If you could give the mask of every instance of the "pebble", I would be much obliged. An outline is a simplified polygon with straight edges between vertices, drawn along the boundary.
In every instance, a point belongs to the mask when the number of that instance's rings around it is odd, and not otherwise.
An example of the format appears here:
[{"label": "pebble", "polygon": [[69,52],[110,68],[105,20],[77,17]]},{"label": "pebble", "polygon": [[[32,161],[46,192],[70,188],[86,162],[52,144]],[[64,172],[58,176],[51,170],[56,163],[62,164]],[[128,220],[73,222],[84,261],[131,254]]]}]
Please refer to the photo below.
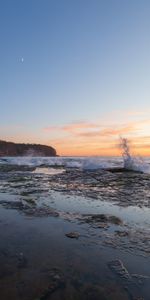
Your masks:
[{"label": "pebble", "polygon": [[78,232],[69,232],[71,233],[66,233],[65,235],[70,238],[74,238],[78,239],[80,235]]}]

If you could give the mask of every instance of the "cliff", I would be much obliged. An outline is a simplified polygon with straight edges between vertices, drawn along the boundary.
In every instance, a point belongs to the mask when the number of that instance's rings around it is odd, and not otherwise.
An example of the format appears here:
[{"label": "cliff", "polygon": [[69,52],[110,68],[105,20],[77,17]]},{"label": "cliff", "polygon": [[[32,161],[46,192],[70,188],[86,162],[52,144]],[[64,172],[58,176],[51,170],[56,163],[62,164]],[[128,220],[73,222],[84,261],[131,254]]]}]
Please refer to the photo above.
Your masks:
[{"label": "cliff", "polygon": [[44,145],[36,144],[30,144],[18,143],[8,142],[0,140],[0,156],[57,156],[56,151],[53,147]]}]

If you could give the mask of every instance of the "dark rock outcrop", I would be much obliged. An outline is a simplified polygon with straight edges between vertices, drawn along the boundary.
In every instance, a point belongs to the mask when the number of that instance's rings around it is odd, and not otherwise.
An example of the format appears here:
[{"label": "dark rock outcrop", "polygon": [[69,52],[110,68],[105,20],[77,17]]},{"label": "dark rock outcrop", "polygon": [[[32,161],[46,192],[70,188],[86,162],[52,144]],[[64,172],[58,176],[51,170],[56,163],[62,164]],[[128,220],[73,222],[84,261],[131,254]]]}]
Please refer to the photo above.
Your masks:
[{"label": "dark rock outcrop", "polygon": [[0,154],[1,158],[3,156],[48,156],[46,157],[53,156],[57,156],[56,151],[53,147],[44,145],[36,144],[30,144],[18,143],[8,142],[0,140]]}]

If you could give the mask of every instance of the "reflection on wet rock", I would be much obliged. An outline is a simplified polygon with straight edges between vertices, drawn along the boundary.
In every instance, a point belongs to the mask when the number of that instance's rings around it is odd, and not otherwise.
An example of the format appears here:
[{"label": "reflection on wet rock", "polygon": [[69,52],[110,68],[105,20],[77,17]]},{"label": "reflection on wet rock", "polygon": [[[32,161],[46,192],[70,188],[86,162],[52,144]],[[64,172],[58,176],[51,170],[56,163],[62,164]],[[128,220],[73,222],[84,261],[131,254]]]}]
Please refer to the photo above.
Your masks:
[{"label": "reflection on wet rock", "polygon": [[37,167],[31,166],[5,165],[4,160],[0,167],[0,233],[1,237],[0,250],[0,295],[2,300],[43,300],[65,300],[72,299],[95,300],[99,299],[104,300],[149,300],[150,273],[149,269],[150,247],[150,223],[149,219],[150,209],[150,179],[149,174],[143,174],[135,172],[124,172],[119,168],[116,173],[105,169],[85,170],[64,165],[50,167],[45,164]]}]

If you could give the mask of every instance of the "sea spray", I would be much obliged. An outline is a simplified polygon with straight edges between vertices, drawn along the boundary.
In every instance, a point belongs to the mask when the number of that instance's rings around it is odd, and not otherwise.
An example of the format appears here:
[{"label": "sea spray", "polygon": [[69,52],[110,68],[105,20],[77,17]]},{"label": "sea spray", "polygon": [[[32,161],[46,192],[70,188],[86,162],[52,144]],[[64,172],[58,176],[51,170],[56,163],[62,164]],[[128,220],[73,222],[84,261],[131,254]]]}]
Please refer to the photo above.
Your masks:
[{"label": "sea spray", "polygon": [[128,169],[132,169],[133,167],[133,157],[131,156],[129,142],[127,139],[127,138],[120,137],[120,145],[119,145],[122,150],[123,164],[124,162],[124,168]]},{"label": "sea spray", "polygon": [[120,148],[122,149],[123,165],[125,169],[136,171],[144,173],[150,173],[150,165],[144,162],[143,158],[139,156],[135,156],[131,155],[131,150],[129,144],[129,140],[126,138],[120,137]]}]

